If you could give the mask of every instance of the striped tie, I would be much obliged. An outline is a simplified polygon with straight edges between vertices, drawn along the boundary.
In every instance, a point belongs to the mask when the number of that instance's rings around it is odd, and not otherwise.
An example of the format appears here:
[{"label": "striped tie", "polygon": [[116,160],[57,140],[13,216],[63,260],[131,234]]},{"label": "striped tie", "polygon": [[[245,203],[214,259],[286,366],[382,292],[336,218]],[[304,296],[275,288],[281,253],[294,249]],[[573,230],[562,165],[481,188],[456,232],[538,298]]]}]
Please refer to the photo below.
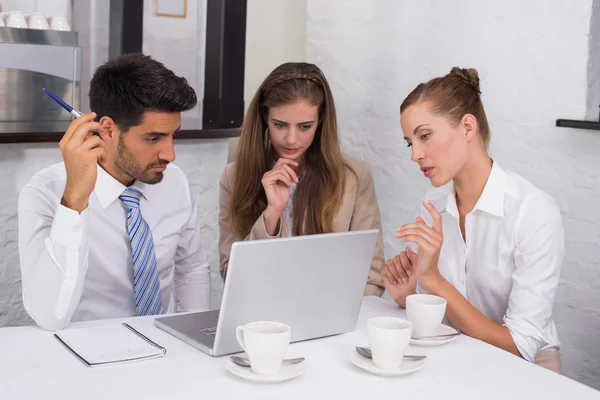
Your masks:
[{"label": "striped tie", "polygon": [[142,193],[137,189],[129,187],[119,197],[127,211],[127,228],[132,250],[135,296],[137,315],[153,315],[162,313],[162,301],[160,291],[160,285],[157,270],[157,265],[152,234],[148,225],[141,214],[140,205],[140,197]]}]

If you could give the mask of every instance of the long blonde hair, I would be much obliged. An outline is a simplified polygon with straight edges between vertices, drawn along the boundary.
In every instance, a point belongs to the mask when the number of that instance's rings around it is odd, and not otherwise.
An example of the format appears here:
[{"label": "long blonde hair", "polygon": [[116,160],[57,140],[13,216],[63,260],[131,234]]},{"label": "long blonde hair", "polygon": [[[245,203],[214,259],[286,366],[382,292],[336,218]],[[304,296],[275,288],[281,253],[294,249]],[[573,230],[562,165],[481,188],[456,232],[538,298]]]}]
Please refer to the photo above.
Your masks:
[{"label": "long blonde hair", "polygon": [[335,219],[342,203],[344,193],[346,168],[352,171],[343,158],[340,149],[335,108],[330,88],[324,74],[316,65],[307,63],[285,63],[274,69],[261,85],[251,102],[241,129],[233,183],[231,207],[231,219],[232,231],[243,237],[249,233],[254,223],[267,206],[267,199],[261,180],[264,174],[271,169],[274,161],[274,155],[268,132],[268,113],[270,108],[291,104],[302,99],[319,108],[319,120],[313,142],[306,151],[303,175],[296,188],[293,200],[293,236],[333,232]]}]

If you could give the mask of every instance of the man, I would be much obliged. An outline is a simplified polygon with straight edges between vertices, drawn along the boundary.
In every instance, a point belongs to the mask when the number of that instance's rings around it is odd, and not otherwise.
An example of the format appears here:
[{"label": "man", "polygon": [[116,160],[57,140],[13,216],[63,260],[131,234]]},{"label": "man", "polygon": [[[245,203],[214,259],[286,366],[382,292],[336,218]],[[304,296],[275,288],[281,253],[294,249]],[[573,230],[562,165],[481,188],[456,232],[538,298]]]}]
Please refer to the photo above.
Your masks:
[{"label": "man", "polygon": [[19,199],[19,244],[24,308],[40,327],[50,330],[62,329],[71,321],[144,315],[208,309],[210,287],[209,268],[200,237],[200,221],[186,176],[179,168],[170,163],[175,160],[173,137],[181,125],[181,112],[197,106],[196,94],[183,77],[178,77],[161,63],[141,54],[129,54],[108,62],[96,70],[90,85],[90,106],[94,113],[85,114],[72,122],[59,144],[64,162],[40,171],[22,188]]}]

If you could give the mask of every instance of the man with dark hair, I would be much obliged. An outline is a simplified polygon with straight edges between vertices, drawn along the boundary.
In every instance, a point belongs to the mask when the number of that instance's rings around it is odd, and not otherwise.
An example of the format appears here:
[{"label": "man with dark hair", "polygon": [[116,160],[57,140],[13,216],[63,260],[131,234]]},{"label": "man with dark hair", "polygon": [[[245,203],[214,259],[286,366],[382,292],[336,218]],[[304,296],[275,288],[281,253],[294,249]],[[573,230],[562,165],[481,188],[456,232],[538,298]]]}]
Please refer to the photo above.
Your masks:
[{"label": "man with dark hair", "polygon": [[200,237],[200,219],[185,174],[170,162],[175,160],[173,137],[181,125],[181,112],[194,108],[197,102],[196,94],[184,78],[177,76],[162,64],[143,54],[129,54],[108,62],[97,69],[91,81],[89,96],[92,113],[85,114],[72,122],[59,144],[64,161],[38,172],[22,189],[19,198],[19,246],[24,307],[36,323],[44,329],[57,330],[74,321],[208,309],[210,288],[209,268]]}]

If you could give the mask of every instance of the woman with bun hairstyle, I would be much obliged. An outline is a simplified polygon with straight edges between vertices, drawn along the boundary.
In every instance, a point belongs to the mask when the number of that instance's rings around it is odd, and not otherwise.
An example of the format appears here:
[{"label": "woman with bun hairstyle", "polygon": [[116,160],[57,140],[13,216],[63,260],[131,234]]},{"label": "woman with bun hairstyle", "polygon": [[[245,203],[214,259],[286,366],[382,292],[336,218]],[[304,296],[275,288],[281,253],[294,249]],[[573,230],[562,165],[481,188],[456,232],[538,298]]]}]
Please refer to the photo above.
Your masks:
[{"label": "woman with bun hairstyle", "polygon": [[396,237],[418,245],[418,252],[408,248],[382,266],[382,275],[387,289],[398,304],[404,308],[407,296],[416,292],[437,295],[447,300],[446,316],[455,327],[466,334],[496,346],[553,371],[560,372],[559,341],[552,314],[559,273],[564,254],[564,234],[559,207],[550,196],[519,175],[501,167],[497,160],[491,158],[487,150],[490,139],[490,130],[482,102],[478,74],[475,69],[462,69],[454,67],[449,74],[420,84],[409,94],[400,107],[402,130],[415,162],[434,187],[422,202],[422,212],[415,222],[403,225],[396,232]]},{"label": "woman with bun hairstyle", "polygon": [[342,153],[340,149],[335,106],[329,85],[323,73],[316,65],[307,63],[286,63],[273,70],[261,85],[250,104],[242,126],[236,161],[225,168],[220,180],[219,247],[221,276],[226,278],[232,244],[237,241],[375,229],[380,232],[363,294],[381,296],[384,288],[380,273],[384,260],[380,215],[371,169],[368,163]]}]

